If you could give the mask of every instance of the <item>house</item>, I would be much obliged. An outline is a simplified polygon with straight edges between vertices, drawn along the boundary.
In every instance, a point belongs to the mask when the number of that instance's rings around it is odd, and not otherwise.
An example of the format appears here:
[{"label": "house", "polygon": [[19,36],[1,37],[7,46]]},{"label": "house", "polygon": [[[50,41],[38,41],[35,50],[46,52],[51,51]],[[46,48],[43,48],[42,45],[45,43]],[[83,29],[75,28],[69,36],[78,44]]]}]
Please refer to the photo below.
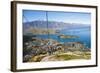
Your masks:
[{"label": "house", "polygon": [[83,43],[79,42],[68,42],[64,44],[65,46],[65,51],[73,51],[82,50],[86,47],[85,46]]}]

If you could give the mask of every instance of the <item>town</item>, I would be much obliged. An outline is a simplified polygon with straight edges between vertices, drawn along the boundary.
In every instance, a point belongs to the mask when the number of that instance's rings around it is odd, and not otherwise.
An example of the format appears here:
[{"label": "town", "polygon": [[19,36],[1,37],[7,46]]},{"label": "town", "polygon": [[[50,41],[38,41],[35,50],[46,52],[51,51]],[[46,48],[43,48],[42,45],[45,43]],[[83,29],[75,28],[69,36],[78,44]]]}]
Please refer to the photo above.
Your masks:
[{"label": "town", "polygon": [[[59,55],[58,58],[60,57],[61,59],[62,60],[78,59],[90,59],[91,57],[90,58],[91,53],[89,52],[92,51],[83,44],[85,43],[79,42],[71,42],[61,43],[55,40],[51,39],[44,39],[33,37],[30,39],[30,41],[25,42],[24,47],[23,58],[23,62],[38,62],[42,61],[42,59],[49,56],[49,57],[53,56],[53,58],[58,55]],[[62,56],[63,55],[64,55],[63,58],[61,58]],[[58,59],[55,60],[59,61]],[[48,60],[49,62],[49,59]]]}]

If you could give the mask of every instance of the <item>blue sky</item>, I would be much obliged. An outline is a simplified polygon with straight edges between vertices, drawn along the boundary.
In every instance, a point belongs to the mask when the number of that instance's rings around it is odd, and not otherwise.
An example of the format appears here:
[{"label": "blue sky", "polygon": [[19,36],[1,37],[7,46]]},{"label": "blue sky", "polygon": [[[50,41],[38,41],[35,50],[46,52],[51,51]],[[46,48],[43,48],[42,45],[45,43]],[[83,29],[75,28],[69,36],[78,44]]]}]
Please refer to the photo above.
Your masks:
[{"label": "blue sky", "polygon": [[[90,13],[86,13],[72,12],[59,12],[53,11],[49,11],[47,12],[48,14],[48,21],[56,21],[60,22],[73,23],[77,23],[86,24],[90,24],[91,22],[91,14]],[[33,21],[38,20],[46,20],[46,15],[46,11],[42,11],[28,10],[23,10],[23,22]]]}]

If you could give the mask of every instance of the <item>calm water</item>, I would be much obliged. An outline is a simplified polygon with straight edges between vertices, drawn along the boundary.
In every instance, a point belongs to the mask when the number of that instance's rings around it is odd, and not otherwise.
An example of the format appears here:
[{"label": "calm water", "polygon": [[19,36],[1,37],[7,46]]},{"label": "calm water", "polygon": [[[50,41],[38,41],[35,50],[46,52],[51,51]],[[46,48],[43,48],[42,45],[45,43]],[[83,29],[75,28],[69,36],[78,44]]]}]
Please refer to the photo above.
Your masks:
[{"label": "calm water", "polygon": [[[50,38],[51,39],[57,40],[57,41],[62,43],[71,42],[81,42],[85,44],[88,48],[91,48],[91,33],[89,28],[86,28],[82,29],[75,29],[65,30],[61,30],[60,33],[55,34],[43,35],[37,35],[37,37],[44,39]],[[63,39],[59,38],[58,35],[62,35],[60,34],[68,35],[72,35],[80,37],[78,38]]]}]

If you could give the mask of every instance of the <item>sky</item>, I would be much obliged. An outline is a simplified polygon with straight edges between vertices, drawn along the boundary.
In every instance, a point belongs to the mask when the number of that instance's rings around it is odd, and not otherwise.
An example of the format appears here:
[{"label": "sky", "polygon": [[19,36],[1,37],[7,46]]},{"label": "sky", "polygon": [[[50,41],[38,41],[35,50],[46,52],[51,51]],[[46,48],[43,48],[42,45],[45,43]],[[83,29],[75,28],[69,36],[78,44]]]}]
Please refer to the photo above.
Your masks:
[{"label": "sky", "polygon": [[[76,23],[87,24],[91,24],[91,14],[89,13],[84,13],[80,12],[82,13],[76,12],[62,12],[58,11],[60,12],[56,11],[58,12],[54,11],[47,11],[48,17],[48,21],[55,21],[59,22],[72,23]],[[42,20],[46,21],[47,20],[46,17],[46,11],[42,11],[30,10],[23,10],[23,22],[28,22],[38,20]]]}]

